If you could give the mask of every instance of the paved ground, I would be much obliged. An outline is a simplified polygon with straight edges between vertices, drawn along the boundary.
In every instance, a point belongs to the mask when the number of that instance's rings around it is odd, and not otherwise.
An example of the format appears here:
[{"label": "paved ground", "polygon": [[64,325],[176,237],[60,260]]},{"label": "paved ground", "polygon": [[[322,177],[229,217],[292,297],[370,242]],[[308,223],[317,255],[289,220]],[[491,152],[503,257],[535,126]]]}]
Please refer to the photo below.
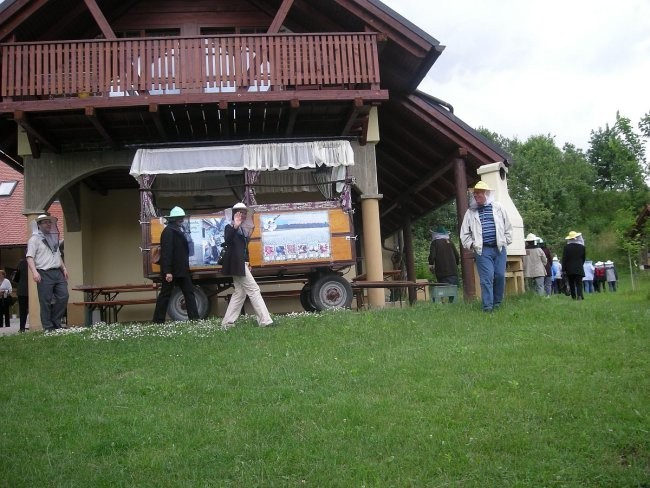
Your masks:
[{"label": "paved ground", "polygon": [[[2,322],[3,327],[0,328],[0,335],[8,335],[18,333],[19,329],[19,319],[17,318],[11,318],[10,323],[11,327],[8,328],[4,327],[4,322]],[[27,328],[29,328],[29,320],[27,323]]]}]

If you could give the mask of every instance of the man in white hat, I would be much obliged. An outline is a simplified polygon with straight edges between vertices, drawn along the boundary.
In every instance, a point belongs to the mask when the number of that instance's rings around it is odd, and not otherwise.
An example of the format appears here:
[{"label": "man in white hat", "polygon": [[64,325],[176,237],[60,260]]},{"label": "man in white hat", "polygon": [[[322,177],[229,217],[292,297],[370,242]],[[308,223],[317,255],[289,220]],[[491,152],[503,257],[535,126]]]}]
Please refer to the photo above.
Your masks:
[{"label": "man in white hat", "polygon": [[56,223],[56,218],[42,213],[35,220],[37,229],[27,242],[26,261],[37,287],[40,306],[40,316],[43,330],[48,332],[62,328],[61,321],[66,313],[69,294],[67,283],[68,275],[67,270],[61,256],[59,244],[59,235]]},{"label": "man in white hat", "polygon": [[463,248],[473,251],[480,279],[482,306],[483,311],[490,312],[499,307],[503,299],[505,290],[505,273],[507,258],[507,247],[512,241],[512,227],[505,209],[497,202],[493,201],[492,189],[483,181],[479,181],[470,191],[470,203],[463,220],[460,231],[460,237]]},{"label": "man in white hat", "polygon": [[189,261],[190,249],[188,241],[181,226],[185,217],[185,211],[180,207],[176,206],[171,211],[169,215],[165,216],[167,223],[161,234],[160,251],[161,249],[160,263],[162,278],[162,285],[157,300],[153,317],[153,323],[163,323],[166,317],[166,313],[174,286],[179,286],[185,299],[188,320],[199,320],[199,314],[189,267]]}]

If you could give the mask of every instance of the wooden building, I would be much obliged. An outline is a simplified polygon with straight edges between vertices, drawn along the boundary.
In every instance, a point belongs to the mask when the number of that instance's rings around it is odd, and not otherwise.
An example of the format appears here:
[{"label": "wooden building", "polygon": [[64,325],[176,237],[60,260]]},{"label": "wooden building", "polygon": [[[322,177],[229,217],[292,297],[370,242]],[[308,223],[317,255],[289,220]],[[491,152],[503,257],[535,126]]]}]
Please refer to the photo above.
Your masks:
[{"label": "wooden building", "polygon": [[[384,239],[402,233],[409,278],[415,278],[409,229],[414,220],[455,198],[460,217],[466,209],[466,188],[478,180],[477,168],[497,161],[509,165],[508,156],[459,119],[448,104],[415,89],[444,50],[440,42],[376,0],[7,0],[0,5],[0,159],[25,175],[25,214],[33,218],[57,199],[62,203],[66,224],[66,258],[72,283],[127,282],[142,281],[139,226],[139,184],[128,172],[138,148],[179,149],[198,146],[348,140],[354,148],[352,207],[359,238],[360,271],[371,279],[382,279]],[[235,202],[232,192],[193,205],[223,208]],[[383,290],[370,290],[369,303],[382,306]],[[124,316],[133,319],[149,318],[150,308]],[[465,279],[465,296],[473,295],[473,279]],[[67,316],[80,323],[81,311],[71,308]],[[465,255],[464,274],[471,278],[471,267]],[[264,202],[280,198],[270,194]]]}]

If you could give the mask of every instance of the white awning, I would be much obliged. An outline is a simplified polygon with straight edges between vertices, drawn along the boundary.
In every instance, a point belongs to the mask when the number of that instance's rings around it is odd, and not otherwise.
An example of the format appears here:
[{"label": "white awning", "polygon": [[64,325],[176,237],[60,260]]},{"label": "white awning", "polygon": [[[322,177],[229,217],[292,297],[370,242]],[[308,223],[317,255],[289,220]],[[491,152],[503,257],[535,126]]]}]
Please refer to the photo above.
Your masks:
[{"label": "white awning", "polygon": [[133,176],[160,174],[183,174],[210,171],[241,171],[245,170],[264,171],[311,168],[324,165],[330,167],[354,165],[354,153],[348,140],[329,140],[290,143],[248,144],[225,146],[217,146],[178,148],[138,149],[129,172]]}]

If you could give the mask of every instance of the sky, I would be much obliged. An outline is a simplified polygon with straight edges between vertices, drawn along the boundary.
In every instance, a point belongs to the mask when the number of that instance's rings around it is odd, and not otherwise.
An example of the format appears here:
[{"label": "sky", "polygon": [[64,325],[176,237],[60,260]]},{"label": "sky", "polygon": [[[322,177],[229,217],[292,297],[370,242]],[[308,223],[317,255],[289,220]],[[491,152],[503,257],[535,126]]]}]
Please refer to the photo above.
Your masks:
[{"label": "sky", "polygon": [[533,135],[551,135],[560,149],[566,141],[586,151],[592,130],[614,125],[617,112],[630,119],[635,129],[642,116],[650,111],[650,0],[500,0],[496,1],[474,0],[382,0],[385,4],[436,39],[446,47],[418,89],[452,104],[456,115],[474,128],[482,126],[503,136],[524,141]]},{"label": "sky", "polygon": [[591,131],[614,124],[617,112],[630,119],[634,127],[645,113],[650,112],[650,0],[456,0],[444,2],[440,0],[381,0],[388,6],[436,39],[446,48],[421,84],[420,89],[451,104],[457,116],[476,129],[482,126],[503,136],[524,141],[532,135],[551,135],[560,149],[566,141],[587,151]]}]

